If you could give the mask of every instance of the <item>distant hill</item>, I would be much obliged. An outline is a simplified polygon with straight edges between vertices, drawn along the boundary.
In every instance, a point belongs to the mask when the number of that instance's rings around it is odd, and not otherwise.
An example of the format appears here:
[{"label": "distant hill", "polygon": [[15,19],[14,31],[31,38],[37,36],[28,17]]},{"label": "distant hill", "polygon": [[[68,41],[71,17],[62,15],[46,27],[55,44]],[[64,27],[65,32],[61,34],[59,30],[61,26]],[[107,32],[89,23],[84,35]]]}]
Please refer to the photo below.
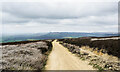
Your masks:
[{"label": "distant hill", "polygon": [[112,36],[118,36],[118,34],[116,33],[112,34],[114,33],[88,33],[74,32],[50,32],[50,33],[40,36],[40,38],[45,39],[55,39],[68,38],[72,38],[85,37],[99,37]]},{"label": "distant hill", "polygon": [[39,37],[47,33],[37,33],[35,34],[23,34],[11,35],[3,34],[2,37],[2,41],[0,39],[0,42],[11,42],[22,41],[30,40],[35,39],[33,40],[39,39]]},{"label": "distant hill", "polygon": [[50,32],[48,33],[43,33],[29,34],[14,35],[3,35],[2,40],[2,42],[11,42],[20,41],[33,40],[37,40],[52,39],[58,39],[67,38],[71,38],[86,37],[99,37],[114,36],[118,36],[118,34],[116,33],[90,33],[76,32]]}]

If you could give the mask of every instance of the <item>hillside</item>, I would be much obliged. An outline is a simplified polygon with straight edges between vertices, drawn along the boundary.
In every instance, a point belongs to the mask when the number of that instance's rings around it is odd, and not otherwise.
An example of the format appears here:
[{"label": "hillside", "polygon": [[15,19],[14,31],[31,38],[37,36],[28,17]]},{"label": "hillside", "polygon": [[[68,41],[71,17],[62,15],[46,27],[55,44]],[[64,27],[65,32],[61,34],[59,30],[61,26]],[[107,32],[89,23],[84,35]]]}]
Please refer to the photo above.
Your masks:
[{"label": "hillside", "polygon": [[64,41],[62,42],[67,43],[79,46],[80,47],[84,46],[88,46],[95,50],[97,47],[98,50],[102,50],[100,49],[104,50],[106,50],[101,52],[106,52],[110,55],[112,55],[116,56],[120,58],[119,52],[120,54],[120,49],[118,45],[119,40],[120,42],[120,37],[80,37],[82,38],[78,38],[66,39],[61,39],[58,41]]},{"label": "hillside", "polygon": [[2,40],[2,42],[13,42],[20,41],[33,40],[37,40],[52,39],[56,39],[71,38],[86,37],[92,37],[90,36],[99,37],[114,36],[118,36],[118,34],[116,33],[90,33],[76,32],[50,32],[48,33],[43,33],[31,34],[27,34],[13,35],[3,35]]},{"label": "hillside", "polygon": [[58,41],[71,52],[74,54],[75,54],[83,60],[88,61],[90,65],[93,65],[93,67],[98,68],[100,70],[120,70],[120,65],[119,67],[120,61],[119,62],[120,58],[120,50],[119,45],[120,37],[82,37],[80,38],[63,39],[59,39]]},{"label": "hillside", "polygon": [[84,37],[99,37],[112,36],[117,36],[119,34],[115,33],[117,34],[109,33],[89,33],[75,32],[51,32],[49,33],[44,35],[39,38],[50,39],[59,39],[69,37],[73,38]]},{"label": "hillside", "polygon": [[[43,70],[41,69],[50,70],[120,70],[119,63],[120,65],[119,59],[120,57],[119,52],[120,54],[120,49],[118,45],[118,40],[119,42],[120,37],[116,36],[112,36],[110,37],[85,37],[64,39],[46,40],[39,40],[27,41],[11,42],[5,43],[1,43],[2,45],[0,48],[1,50],[2,48],[2,59],[0,59],[0,69],[9,70]],[[2,66],[4,67],[1,67]]]},{"label": "hillside", "polygon": [[30,41],[14,42],[6,43],[2,43],[2,47],[1,45],[0,49],[2,49],[2,59],[0,59],[0,69],[7,70],[39,70],[44,69],[44,67],[48,58],[48,55],[52,49],[52,43],[51,45],[52,40],[44,40],[40,41],[41,40],[37,41]]}]

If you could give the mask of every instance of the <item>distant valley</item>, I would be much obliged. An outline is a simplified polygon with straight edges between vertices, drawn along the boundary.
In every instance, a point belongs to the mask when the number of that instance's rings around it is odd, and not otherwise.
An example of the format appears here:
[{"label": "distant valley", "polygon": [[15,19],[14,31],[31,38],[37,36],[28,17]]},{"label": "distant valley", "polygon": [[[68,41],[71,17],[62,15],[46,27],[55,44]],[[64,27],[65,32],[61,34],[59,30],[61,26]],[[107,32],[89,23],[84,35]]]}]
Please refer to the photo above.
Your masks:
[{"label": "distant valley", "polygon": [[2,37],[2,41],[1,39],[0,42],[4,42],[2,43],[7,42],[14,42],[19,41],[34,40],[38,40],[53,39],[58,39],[71,38],[86,37],[99,37],[114,36],[118,36],[118,34],[116,33],[100,33],[102,32],[96,33],[90,33],[76,32],[51,32],[47,33],[40,33],[30,34],[26,34],[12,35],[4,35],[3,33]]}]

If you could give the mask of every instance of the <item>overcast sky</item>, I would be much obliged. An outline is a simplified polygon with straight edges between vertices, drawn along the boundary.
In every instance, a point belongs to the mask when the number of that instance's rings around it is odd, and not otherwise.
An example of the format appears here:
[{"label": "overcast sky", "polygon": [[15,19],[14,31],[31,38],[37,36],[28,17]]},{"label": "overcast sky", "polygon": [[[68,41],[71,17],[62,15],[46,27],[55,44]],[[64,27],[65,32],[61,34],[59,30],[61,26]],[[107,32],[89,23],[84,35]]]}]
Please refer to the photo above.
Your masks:
[{"label": "overcast sky", "polygon": [[13,2],[6,2],[2,3],[2,9],[0,12],[1,14],[2,12],[2,18],[3,32],[6,33],[29,33],[48,32],[117,32],[118,30],[118,2],[99,2],[95,1],[91,2],[80,2],[80,0],[70,0],[62,1],[64,0],[58,1],[60,0],[50,1],[45,1],[41,0],[40,2]]}]

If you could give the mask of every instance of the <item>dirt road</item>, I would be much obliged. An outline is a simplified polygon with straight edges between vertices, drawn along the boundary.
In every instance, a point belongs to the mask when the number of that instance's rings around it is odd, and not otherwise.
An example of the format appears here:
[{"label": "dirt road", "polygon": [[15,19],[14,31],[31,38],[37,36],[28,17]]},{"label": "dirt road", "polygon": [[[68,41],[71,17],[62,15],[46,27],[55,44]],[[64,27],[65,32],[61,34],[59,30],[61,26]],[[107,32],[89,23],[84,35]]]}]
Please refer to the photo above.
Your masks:
[{"label": "dirt road", "polygon": [[44,68],[47,70],[93,70],[93,67],[87,64],[89,63],[86,62],[81,60],[70,52],[69,53],[68,49],[59,44],[60,43],[55,41],[57,40],[53,41],[52,45],[53,43],[53,49],[49,56],[46,67]]}]

